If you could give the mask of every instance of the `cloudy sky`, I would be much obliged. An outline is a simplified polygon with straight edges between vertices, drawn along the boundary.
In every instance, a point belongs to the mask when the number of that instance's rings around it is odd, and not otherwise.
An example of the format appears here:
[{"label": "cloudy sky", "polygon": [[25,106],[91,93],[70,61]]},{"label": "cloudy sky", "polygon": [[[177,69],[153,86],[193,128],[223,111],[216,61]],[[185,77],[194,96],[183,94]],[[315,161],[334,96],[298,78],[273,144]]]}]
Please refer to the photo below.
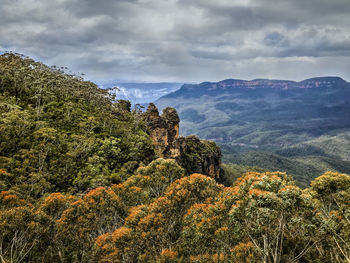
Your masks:
[{"label": "cloudy sky", "polygon": [[49,65],[68,66],[72,71],[85,73],[87,78],[98,82],[111,80],[126,81],[167,81],[190,82],[215,81],[227,78],[251,79],[256,78],[272,78],[300,80],[315,76],[336,75],[350,81],[350,0],[49,0],[0,0],[0,53],[9,50],[28,55]]}]

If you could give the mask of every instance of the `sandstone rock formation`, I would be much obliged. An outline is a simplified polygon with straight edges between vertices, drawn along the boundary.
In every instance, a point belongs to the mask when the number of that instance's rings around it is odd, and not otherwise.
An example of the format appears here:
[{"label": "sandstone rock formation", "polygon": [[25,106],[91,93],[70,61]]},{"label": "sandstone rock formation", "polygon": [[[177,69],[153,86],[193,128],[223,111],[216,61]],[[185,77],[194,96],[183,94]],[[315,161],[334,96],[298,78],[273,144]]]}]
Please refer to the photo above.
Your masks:
[{"label": "sandstone rock formation", "polygon": [[151,137],[157,155],[162,158],[169,159],[174,159],[185,169],[188,174],[199,173],[207,175],[213,178],[219,179],[220,175],[221,153],[220,149],[215,142],[200,140],[197,136],[179,137],[179,118],[175,109],[169,107],[164,109],[161,117],[157,108],[152,102],[145,113],[145,119],[149,127]]},{"label": "sandstone rock formation", "polygon": [[176,159],[180,154],[177,140],[179,136],[179,118],[175,109],[169,108],[164,109],[163,113],[160,117],[157,107],[151,103],[148,108],[146,112],[146,121],[149,127],[151,139],[155,148],[155,151],[158,157],[167,159],[168,158]]}]

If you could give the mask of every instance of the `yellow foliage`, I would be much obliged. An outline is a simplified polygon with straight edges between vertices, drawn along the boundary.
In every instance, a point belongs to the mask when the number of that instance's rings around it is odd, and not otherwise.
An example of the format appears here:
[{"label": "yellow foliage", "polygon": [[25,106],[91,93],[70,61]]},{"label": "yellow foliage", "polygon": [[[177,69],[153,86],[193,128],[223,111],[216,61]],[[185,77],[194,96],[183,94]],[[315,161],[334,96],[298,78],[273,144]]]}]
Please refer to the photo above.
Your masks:
[{"label": "yellow foliage", "polygon": [[112,239],[115,243],[118,240],[123,238],[129,236],[132,230],[129,228],[125,227],[121,227],[117,229],[112,233]]},{"label": "yellow foliage", "polygon": [[174,258],[177,257],[178,253],[170,249],[163,249],[161,253],[162,256],[166,256],[170,258]]}]

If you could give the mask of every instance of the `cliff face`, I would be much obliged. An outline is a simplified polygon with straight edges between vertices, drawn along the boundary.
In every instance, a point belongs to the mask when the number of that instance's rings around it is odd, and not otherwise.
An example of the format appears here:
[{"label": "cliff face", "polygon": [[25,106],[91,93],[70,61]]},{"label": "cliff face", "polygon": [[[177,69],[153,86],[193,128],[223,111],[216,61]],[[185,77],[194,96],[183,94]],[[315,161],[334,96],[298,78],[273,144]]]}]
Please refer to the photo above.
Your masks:
[{"label": "cliff face", "polygon": [[207,175],[213,178],[220,179],[221,152],[220,148],[216,144],[216,143],[211,141],[201,140],[195,136],[189,136],[187,137],[182,137],[178,138],[179,148],[180,154],[178,158],[176,158],[182,167],[191,174],[194,173],[199,173]]},{"label": "cliff face", "polygon": [[169,159],[174,159],[185,169],[188,174],[199,173],[207,175],[213,178],[220,178],[221,153],[220,148],[213,142],[200,140],[197,136],[179,137],[179,122],[180,120],[175,109],[169,107],[164,109],[162,115],[160,115],[156,106],[151,103],[148,108],[145,114],[145,119],[149,127],[151,137],[157,155],[162,158]]}]

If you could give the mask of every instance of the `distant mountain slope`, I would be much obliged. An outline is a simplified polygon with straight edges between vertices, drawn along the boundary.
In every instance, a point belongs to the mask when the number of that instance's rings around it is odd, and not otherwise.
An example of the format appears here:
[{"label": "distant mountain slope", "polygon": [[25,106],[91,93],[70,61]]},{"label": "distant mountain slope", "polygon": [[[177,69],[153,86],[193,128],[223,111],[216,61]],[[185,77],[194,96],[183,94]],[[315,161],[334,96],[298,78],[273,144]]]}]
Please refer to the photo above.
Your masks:
[{"label": "distant mountain slope", "polygon": [[176,108],[183,120],[181,132],[186,135],[196,133],[202,137],[233,145],[243,146],[248,149],[276,150],[282,148],[289,147],[297,143],[308,141],[335,130],[348,129],[350,125],[350,84],[338,77],[326,77],[306,80],[299,82],[272,80],[259,80],[247,81],[230,79],[215,83],[204,82],[198,85],[183,85],[182,88],[159,99],[155,102],[160,108],[170,105]]},{"label": "distant mountain slope", "polygon": [[[206,82],[196,85],[183,85],[179,90],[162,97],[155,103],[161,108],[169,105],[177,109],[182,120],[180,133],[185,135],[196,134],[203,138],[218,141],[223,147],[223,152],[227,154],[237,154],[251,151],[260,152],[269,152],[287,157],[313,156],[329,158],[335,160],[349,161],[350,145],[350,83],[338,77],[319,77],[297,82],[293,81],[258,79],[250,81],[230,79],[221,81],[216,83]],[[237,163],[248,165],[260,165],[253,163],[245,163],[237,158]],[[313,173],[324,170],[317,167],[316,170],[312,168]],[[340,168],[344,165],[335,165]]]},{"label": "distant mountain slope", "polygon": [[336,132],[321,136],[308,141],[297,144],[292,147],[287,148],[276,152],[282,155],[291,157],[296,156],[319,155],[333,157],[338,157],[343,160],[350,161],[350,151],[349,153],[350,145],[350,131],[336,131]]}]

